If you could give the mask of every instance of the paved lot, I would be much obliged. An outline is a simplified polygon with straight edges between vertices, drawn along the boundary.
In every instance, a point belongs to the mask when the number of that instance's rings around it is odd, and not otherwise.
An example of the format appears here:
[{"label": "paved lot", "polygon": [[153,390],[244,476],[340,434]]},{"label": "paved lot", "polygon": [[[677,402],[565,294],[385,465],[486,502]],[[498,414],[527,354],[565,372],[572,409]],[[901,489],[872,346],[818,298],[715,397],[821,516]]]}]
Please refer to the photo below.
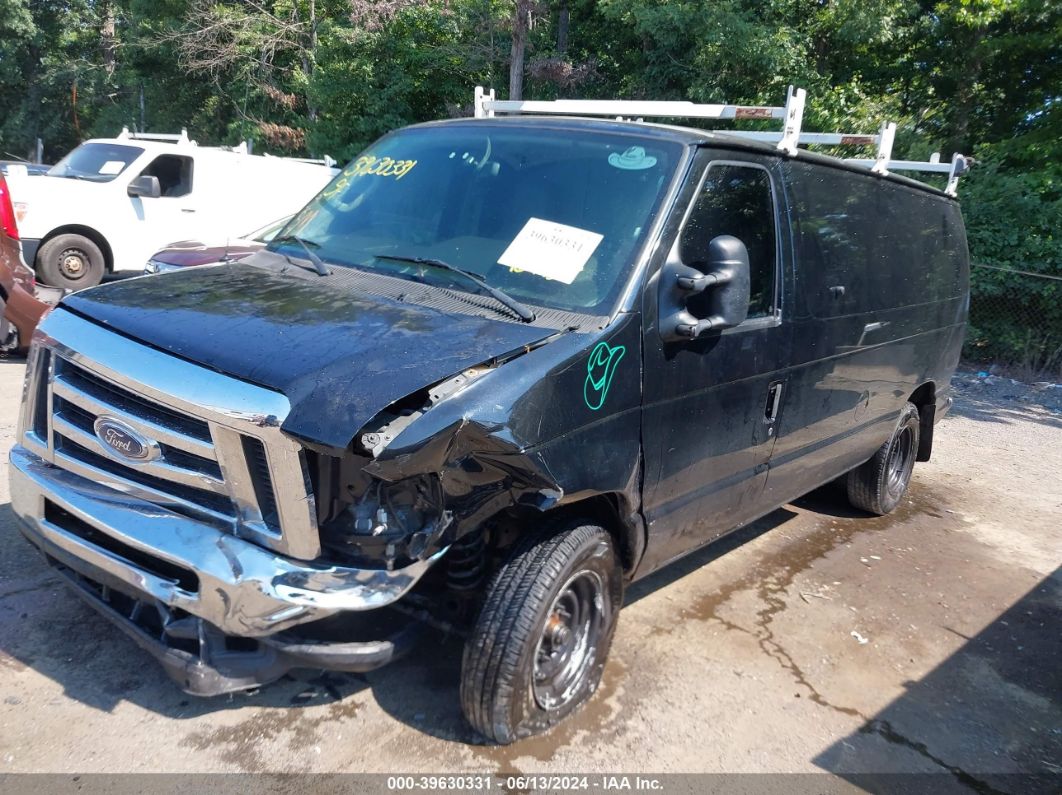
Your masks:
[{"label": "paved lot", "polygon": [[0,771],[91,771],[664,772],[943,772],[958,789],[1010,789],[997,773],[1062,771],[1062,477],[1062,415],[1036,406],[1036,397],[986,396],[966,387],[956,410],[939,429],[935,461],[918,466],[909,501],[890,518],[859,517],[827,489],[810,496],[631,589],[601,691],[577,717],[553,733],[506,748],[482,747],[462,722],[457,699],[460,644],[440,637],[400,664],[365,676],[302,674],[251,694],[201,701],[181,694],[150,660],[101,618],[73,600],[15,530],[7,489],[6,452],[11,444],[23,366],[0,361],[0,439],[5,471],[0,478]]}]

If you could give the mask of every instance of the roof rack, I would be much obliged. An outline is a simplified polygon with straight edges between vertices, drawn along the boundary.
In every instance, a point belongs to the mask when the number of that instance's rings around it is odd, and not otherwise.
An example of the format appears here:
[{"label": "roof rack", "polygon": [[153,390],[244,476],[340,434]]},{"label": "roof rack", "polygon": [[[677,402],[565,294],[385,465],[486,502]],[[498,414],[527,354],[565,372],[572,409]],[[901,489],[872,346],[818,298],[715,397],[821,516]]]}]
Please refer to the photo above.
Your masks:
[{"label": "roof rack", "polygon": [[181,145],[197,145],[195,141],[191,140],[188,135],[187,129],[183,128],[179,134],[153,133],[130,131],[127,126],[123,126],[122,130],[116,138],[120,140],[143,140],[175,143]]},{"label": "roof rack", "polygon": [[297,162],[318,165],[323,165],[330,168],[335,168],[338,162],[327,154],[320,158],[285,158]]},{"label": "roof rack", "polygon": [[956,153],[950,163],[941,163],[939,154],[935,154],[927,161],[892,160],[891,155],[896,133],[896,124],[884,122],[877,133],[802,132],[803,116],[807,91],[789,86],[785,106],[747,106],[728,104],[697,104],[686,101],[591,100],[516,101],[495,99],[495,90],[476,86],[474,98],[474,118],[492,118],[497,114],[546,114],[614,117],[618,120],[643,121],[644,117],[689,118],[728,120],[781,120],[781,131],[728,131],[728,135],[774,144],[789,156],[795,156],[801,144],[840,146],[877,146],[876,156],[872,159],[848,158],[845,162],[868,168],[875,173],[883,176],[892,171],[906,171],[949,174],[945,194],[956,195],[959,176],[967,171],[972,160]]}]

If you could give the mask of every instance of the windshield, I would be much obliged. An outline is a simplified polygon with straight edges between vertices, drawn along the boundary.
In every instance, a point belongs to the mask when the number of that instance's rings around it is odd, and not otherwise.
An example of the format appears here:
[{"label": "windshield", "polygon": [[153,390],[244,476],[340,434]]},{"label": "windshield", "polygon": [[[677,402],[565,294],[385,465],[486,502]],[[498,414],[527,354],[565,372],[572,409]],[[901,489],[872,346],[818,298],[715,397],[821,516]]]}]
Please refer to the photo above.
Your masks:
[{"label": "windshield", "polygon": [[86,143],[77,147],[47,172],[49,176],[80,179],[98,182],[109,182],[120,174],[144,152],[142,148],[118,144],[104,143]]},{"label": "windshield", "polygon": [[293,216],[289,215],[281,219],[272,222],[251,232],[244,236],[247,240],[263,243],[269,243],[286,224],[288,224]]},{"label": "windshield", "polygon": [[505,126],[479,123],[406,129],[384,137],[354,160],[283,231],[284,240],[269,246],[301,257],[299,244],[288,236],[299,236],[327,263],[378,270],[466,290],[467,284],[440,270],[377,258],[383,255],[439,259],[480,276],[491,285],[529,304],[604,315],[615,301],[682,154],[681,144],[628,134]]}]

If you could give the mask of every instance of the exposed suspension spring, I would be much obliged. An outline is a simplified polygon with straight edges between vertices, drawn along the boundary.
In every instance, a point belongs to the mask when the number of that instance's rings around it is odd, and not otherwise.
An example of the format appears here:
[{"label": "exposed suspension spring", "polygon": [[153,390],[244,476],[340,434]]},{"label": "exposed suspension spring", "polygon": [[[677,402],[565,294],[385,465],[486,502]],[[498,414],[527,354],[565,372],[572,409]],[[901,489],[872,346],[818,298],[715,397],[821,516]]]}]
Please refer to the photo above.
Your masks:
[{"label": "exposed suspension spring", "polygon": [[483,530],[478,530],[463,537],[453,543],[447,556],[448,565],[447,572],[448,585],[451,590],[461,592],[474,591],[482,586],[487,573],[486,540]]}]

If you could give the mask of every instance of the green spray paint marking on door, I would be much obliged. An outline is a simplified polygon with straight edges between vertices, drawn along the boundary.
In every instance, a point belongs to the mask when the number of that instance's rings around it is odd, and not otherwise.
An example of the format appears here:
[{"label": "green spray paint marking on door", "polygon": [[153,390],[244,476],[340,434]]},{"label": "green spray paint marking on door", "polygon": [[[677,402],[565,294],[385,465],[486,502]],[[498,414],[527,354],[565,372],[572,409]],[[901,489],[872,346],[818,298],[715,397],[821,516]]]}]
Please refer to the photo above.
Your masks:
[{"label": "green spray paint marking on door", "polygon": [[613,376],[620,361],[625,353],[625,346],[619,346],[612,347],[606,342],[602,341],[595,346],[590,355],[587,366],[587,375],[584,385],[584,399],[588,408],[595,411],[602,407],[608,394]]}]

